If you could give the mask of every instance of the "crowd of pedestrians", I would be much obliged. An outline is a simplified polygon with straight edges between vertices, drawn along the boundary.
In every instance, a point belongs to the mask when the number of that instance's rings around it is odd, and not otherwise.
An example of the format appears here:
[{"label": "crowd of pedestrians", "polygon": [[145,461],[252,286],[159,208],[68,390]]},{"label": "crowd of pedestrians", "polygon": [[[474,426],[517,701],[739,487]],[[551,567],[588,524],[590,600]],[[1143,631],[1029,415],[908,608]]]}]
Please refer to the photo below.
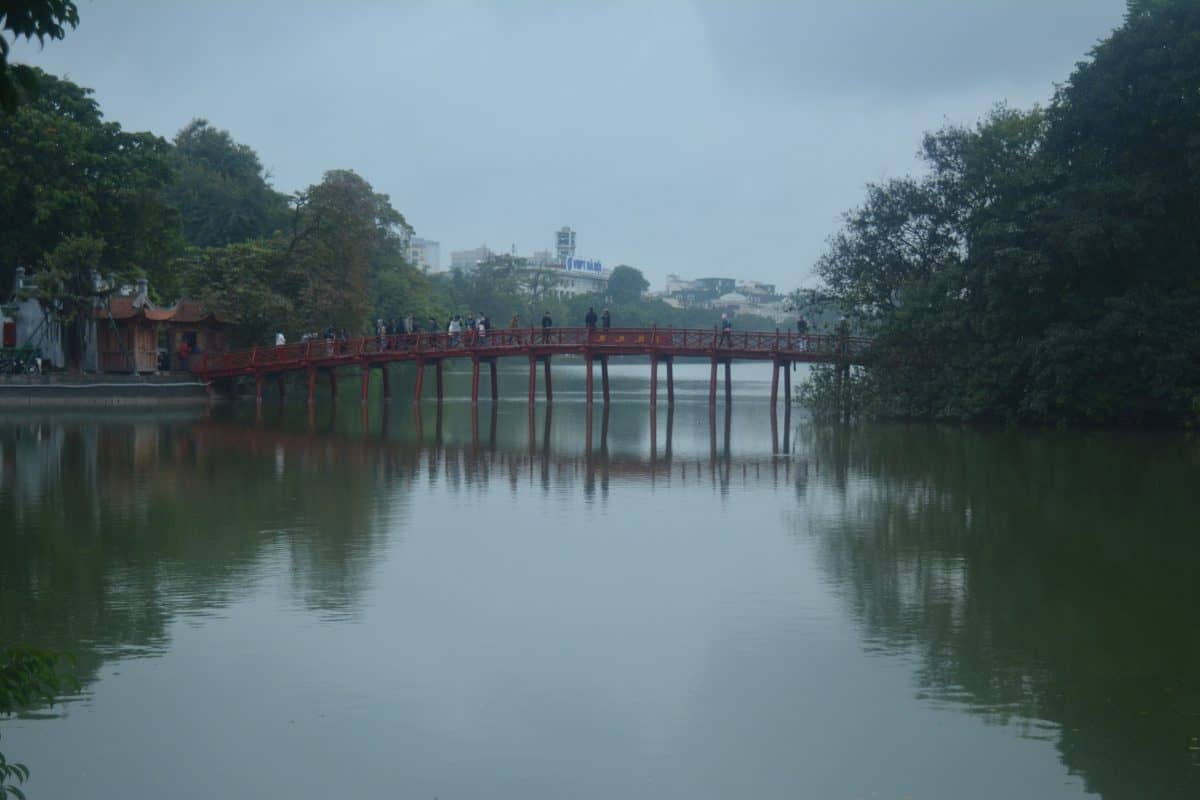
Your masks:
[{"label": "crowd of pedestrians", "polygon": [[[514,313],[509,321],[507,333],[492,338],[492,322],[484,312],[451,315],[444,329],[435,317],[430,317],[423,323],[412,314],[388,320],[380,318],[375,321],[375,335],[379,349],[400,349],[408,347],[412,341],[409,337],[417,334],[444,332],[447,336],[446,343],[448,347],[473,346],[485,346],[491,342],[510,344],[522,344],[520,315]],[[300,342],[323,341],[331,345],[349,340],[346,329],[329,326],[322,332],[306,332],[300,337]],[[597,330],[606,331],[611,329],[612,320],[610,310],[604,307],[598,315],[593,307],[589,307],[584,317],[584,324],[590,336]],[[722,313],[719,325],[719,346],[732,347],[732,321],[727,313]],[[542,343],[551,343],[554,322],[550,310],[545,310],[540,321]],[[801,315],[796,323],[800,349],[805,349],[806,337],[810,330],[809,321]],[[286,345],[287,341],[282,331],[276,331],[274,344],[278,347]]]}]

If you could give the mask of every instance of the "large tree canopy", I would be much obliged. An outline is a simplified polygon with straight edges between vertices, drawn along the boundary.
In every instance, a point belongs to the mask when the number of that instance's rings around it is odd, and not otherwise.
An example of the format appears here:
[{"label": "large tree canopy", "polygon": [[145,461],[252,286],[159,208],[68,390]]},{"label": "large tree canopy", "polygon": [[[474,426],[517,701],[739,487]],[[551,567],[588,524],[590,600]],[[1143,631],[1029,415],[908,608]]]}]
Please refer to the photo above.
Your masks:
[{"label": "large tree canopy", "polygon": [[0,0],[0,111],[13,112],[23,97],[36,92],[39,72],[28,65],[10,64],[8,60],[9,50],[7,35],[28,40],[35,38],[43,45],[47,39],[64,39],[67,26],[76,27],[79,21],[76,3],[71,0]]},{"label": "large tree canopy", "polygon": [[276,329],[294,335],[334,327],[355,335],[370,331],[373,316],[393,317],[409,311],[420,311],[427,303],[429,288],[423,275],[404,260],[404,245],[411,232],[402,214],[393,207],[387,195],[376,193],[368,182],[349,169],[326,172],[323,180],[296,196],[285,230],[265,239],[194,251],[188,260],[187,283],[189,290],[215,309],[238,320],[238,338],[247,341],[266,341]]},{"label": "large tree canopy", "polygon": [[1082,62],[1048,108],[1024,113],[1000,107],[973,129],[947,128],[925,138],[926,175],[870,187],[865,204],[851,213],[818,266],[827,288],[877,336],[879,359],[866,376],[874,411],[886,415],[1106,423],[1183,422],[1200,418],[1200,140],[1195,131],[1200,105],[1200,5],[1186,0],[1140,0],[1131,3],[1125,24]]},{"label": "large tree canopy", "polygon": [[117,123],[105,121],[89,90],[38,71],[40,93],[13,113],[0,118],[0,284],[10,286],[14,267],[40,268],[43,258],[69,236],[89,236],[104,241],[103,270],[128,274],[143,274],[158,279],[179,245],[178,214],[163,201],[162,190],[172,179],[167,142],[151,134],[126,132]]},{"label": "large tree canopy", "polygon": [[607,294],[615,304],[630,303],[640,299],[649,287],[649,283],[639,269],[625,265],[615,266],[609,276]]},{"label": "large tree canopy", "polygon": [[184,235],[190,244],[201,247],[217,247],[269,236],[284,224],[287,216],[287,197],[271,188],[265,171],[255,151],[246,145],[237,143],[227,131],[215,129],[204,119],[194,119],[175,136],[172,161],[177,171],[176,180],[166,191],[167,200],[181,212]]}]

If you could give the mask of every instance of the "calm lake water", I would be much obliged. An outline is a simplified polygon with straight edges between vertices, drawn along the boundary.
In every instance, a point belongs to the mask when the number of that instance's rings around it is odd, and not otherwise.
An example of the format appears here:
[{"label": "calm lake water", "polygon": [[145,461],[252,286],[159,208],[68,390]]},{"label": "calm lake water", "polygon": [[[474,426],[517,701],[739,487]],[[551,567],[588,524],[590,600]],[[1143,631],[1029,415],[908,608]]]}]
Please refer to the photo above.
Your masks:
[{"label": "calm lake water", "polygon": [[[678,367],[678,405],[649,417],[646,366],[614,366],[614,405],[587,422],[580,366],[556,363],[554,408],[527,415],[524,371],[502,373],[502,403],[424,405],[417,420],[405,376],[387,413],[376,395],[364,427],[355,380],[343,380],[344,397],[307,418],[298,386],[283,412],[269,398],[260,423],[247,403],[207,418],[181,413],[3,415],[0,424],[0,637],[74,652],[84,687],[78,696],[29,717],[0,722],[4,754],[32,767],[29,798],[522,798],[1200,798],[1200,444],[1180,434],[1012,431],[889,425],[830,426],[783,414],[772,437],[766,367],[736,368],[733,412],[708,416],[705,366]],[[466,396],[468,375],[449,375],[449,396]]]}]

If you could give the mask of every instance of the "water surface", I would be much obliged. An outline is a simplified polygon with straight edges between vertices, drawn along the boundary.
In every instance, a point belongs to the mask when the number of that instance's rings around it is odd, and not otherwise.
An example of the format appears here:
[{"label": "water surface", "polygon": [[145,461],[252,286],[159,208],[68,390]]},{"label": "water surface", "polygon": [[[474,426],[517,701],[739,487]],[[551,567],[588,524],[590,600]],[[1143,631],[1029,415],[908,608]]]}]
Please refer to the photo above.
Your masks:
[{"label": "water surface", "polygon": [[[0,724],[4,753],[32,767],[29,797],[698,798],[1193,798],[1200,795],[1199,447],[1181,435],[1007,431],[891,425],[828,426],[780,413],[772,431],[765,368],[737,368],[733,409],[708,415],[706,366],[679,366],[677,407],[647,411],[645,365],[614,366],[614,405],[586,414],[579,366],[556,363],[554,407],[527,414],[524,371],[503,372],[501,403],[410,406],[405,375],[386,411],[376,388],[365,420],[353,387],[309,418],[301,405],[201,414],[6,415],[0,431],[0,637],[75,652],[84,689],[61,705]],[[470,376],[456,371],[447,380],[450,397],[462,397]]]}]

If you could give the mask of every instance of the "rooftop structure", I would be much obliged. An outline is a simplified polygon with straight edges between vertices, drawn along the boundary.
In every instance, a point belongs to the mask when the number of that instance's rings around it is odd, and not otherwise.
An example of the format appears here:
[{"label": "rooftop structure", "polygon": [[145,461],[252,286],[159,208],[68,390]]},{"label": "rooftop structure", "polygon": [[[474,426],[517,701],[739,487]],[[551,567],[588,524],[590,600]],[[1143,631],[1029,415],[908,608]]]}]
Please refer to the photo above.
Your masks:
[{"label": "rooftop structure", "polygon": [[564,226],[556,232],[556,256],[558,261],[565,264],[567,260],[575,256],[576,242],[576,233],[569,226]]}]

